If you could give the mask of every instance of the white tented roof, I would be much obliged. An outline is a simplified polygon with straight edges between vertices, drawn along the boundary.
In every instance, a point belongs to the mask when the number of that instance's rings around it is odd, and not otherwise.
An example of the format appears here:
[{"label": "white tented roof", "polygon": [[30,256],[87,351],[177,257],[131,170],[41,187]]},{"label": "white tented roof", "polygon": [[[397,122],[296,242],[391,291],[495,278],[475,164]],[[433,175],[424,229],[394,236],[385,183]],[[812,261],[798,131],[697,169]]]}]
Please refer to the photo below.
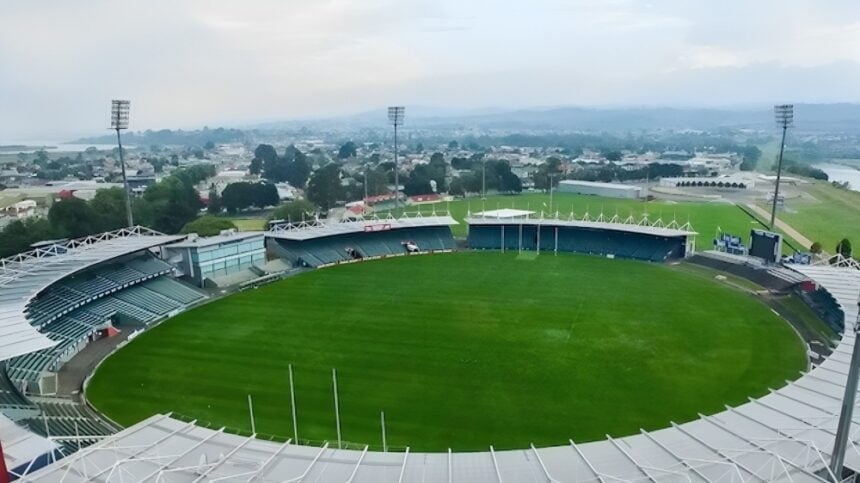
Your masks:
[{"label": "white tented roof", "polygon": [[518,218],[523,218],[536,214],[532,211],[522,210],[507,208],[490,210],[475,213],[475,217],[499,219]]},{"label": "white tented roof", "polygon": [[697,234],[688,223],[680,224],[674,220],[665,223],[660,219],[651,219],[646,216],[636,220],[631,216],[625,219],[618,216],[608,217],[601,214],[594,219],[587,214],[581,217],[571,214],[567,216],[560,216],[556,214],[552,216],[531,216],[530,211],[526,216],[504,217],[481,216],[483,212],[466,218],[466,222],[470,225],[521,225],[527,226],[572,227],[619,231],[666,237],[692,236]]},{"label": "white tented roof", "polygon": [[[853,332],[860,289],[860,271],[852,268],[800,266],[795,270],[813,279],[832,294],[845,312],[847,332],[831,356],[822,364],[768,395],[722,412],[668,428],[615,439],[537,449],[523,445],[526,449],[464,453],[377,452],[366,449],[339,450],[332,444],[317,447],[297,445],[248,438],[198,426],[163,415],[154,416],[72,456],[30,475],[28,481],[48,482],[129,481],[213,482],[217,481],[268,482],[420,482],[427,483],[472,482],[594,482],[638,481],[645,482],[768,481],[823,482],[835,480],[828,470],[850,355],[855,342]],[[860,422],[855,421],[845,461],[849,469],[860,470],[860,452],[857,447]]]},{"label": "white tented roof", "polygon": [[27,466],[36,459],[55,450],[58,446],[51,441],[26,429],[0,414],[0,440],[2,440],[3,452],[7,468],[10,472],[17,469],[22,473],[28,472]]},{"label": "white tented roof", "polygon": [[43,290],[63,278],[94,265],[124,255],[181,239],[184,236],[168,236],[139,226],[131,229],[123,229],[75,240],[56,243],[0,260],[0,361],[50,347],[56,343],[38,332],[25,317],[26,304]]},{"label": "white tented roof", "polygon": [[459,224],[450,215],[426,215],[417,214],[396,218],[392,216],[382,217],[365,217],[357,219],[342,221],[323,221],[317,220],[282,226],[277,226],[264,233],[266,237],[290,240],[305,240],[343,234],[417,227],[446,226]]}]

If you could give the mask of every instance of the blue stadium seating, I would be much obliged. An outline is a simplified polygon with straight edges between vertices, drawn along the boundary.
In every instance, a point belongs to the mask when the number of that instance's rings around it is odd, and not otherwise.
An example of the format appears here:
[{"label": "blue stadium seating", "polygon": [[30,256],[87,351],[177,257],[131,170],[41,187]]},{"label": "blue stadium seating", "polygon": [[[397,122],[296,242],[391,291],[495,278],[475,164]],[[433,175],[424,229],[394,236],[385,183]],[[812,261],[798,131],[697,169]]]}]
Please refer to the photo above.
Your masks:
[{"label": "blue stadium seating", "polygon": [[204,298],[204,294],[184,284],[164,275],[173,272],[170,265],[147,254],[93,268],[52,285],[29,304],[26,313],[32,324],[38,326],[47,337],[58,343],[53,347],[11,359],[6,366],[8,378],[18,387],[34,392],[38,390],[38,381],[45,372],[58,370],[60,365],[86,345],[94,333],[110,325],[116,316],[144,323],[148,323]]},{"label": "blue stadium seating", "polygon": [[405,254],[406,250],[403,244],[408,241],[415,243],[422,252],[450,250],[455,246],[450,228],[446,226],[404,228],[374,232],[363,232],[343,234],[303,240],[295,240],[275,239],[271,245],[279,255],[295,264],[313,267],[349,261],[353,259],[348,249],[354,250],[362,257],[380,257]]},{"label": "blue stadium seating", "polygon": [[60,282],[49,288],[30,303],[27,309],[28,317],[33,325],[41,327],[95,299],[129,286],[141,283],[152,278],[172,272],[172,267],[165,262],[148,255],[141,255],[119,262],[94,268],[76,276]]},{"label": "blue stadium seating", "polygon": [[[667,237],[629,232],[581,227],[573,227],[559,226],[557,233],[558,250],[564,252],[573,252],[662,262],[683,256],[685,247],[683,237]],[[502,224],[496,225],[473,225],[469,226],[468,247],[475,249],[494,249],[517,250],[521,248],[528,251],[540,250],[550,252],[556,249],[556,226],[542,226],[539,231],[536,225],[505,224],[502,231]]]}]

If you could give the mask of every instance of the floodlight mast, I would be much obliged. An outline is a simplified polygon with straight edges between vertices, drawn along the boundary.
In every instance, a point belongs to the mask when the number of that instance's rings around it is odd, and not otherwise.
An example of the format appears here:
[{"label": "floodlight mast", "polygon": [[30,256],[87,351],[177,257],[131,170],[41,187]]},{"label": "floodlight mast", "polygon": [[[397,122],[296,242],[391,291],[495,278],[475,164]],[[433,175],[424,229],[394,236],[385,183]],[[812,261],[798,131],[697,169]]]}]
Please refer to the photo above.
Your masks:
[{"label": "floodlight mast", "polygon": [[860,369],[860,342],[858,338],[860,334],[860,304],[858,304],[858,316],[853,328],[854,332],[854,344],[845,389],[832,456],[830,468],[837,481],[841,479],[846,451],[851,427],[858,385],[858,373]]},{"label": "floodlight mast", "polygon": [[402,125],[405,117],[405,106],[392,106],[388,108],[388,118],[394,129],[394,161],[395,183],[395,208],[399,208],[399,173],[398,150],[398,139],[397,134],[398,130],[398,126]]},{"label": "floodlight mast", "polygon": [[782,133],[778,160],[777,175],[772,203],[772,210],[770,222],[770,227],[771,231],[775,230],[775,222],[782,168],[786,134],[788,128],[792,126],[794,114],[792,104],[774,105],[774,114],[777,125],[782,129]]},{"label": "floodlight mast", "polygon": [[126,201],[126,211],[128,228],[134,226],[131,204],[131,198],[124,160],[123,148],[122,148],[120,131],[128,128],[130,108],[130,100],[112,100],[111,109],[111,129],[116,130],[120,163]]}]

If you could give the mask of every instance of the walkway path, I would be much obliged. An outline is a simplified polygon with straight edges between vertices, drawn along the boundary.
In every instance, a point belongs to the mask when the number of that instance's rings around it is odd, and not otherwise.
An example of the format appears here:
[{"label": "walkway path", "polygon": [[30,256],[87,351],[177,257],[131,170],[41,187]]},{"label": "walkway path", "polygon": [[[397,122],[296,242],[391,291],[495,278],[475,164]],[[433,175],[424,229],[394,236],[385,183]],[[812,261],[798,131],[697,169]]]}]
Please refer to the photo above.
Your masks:
[{"label": "walkway path", "polygon": [[[810,248],[813,242],[804,236],[799,232],[786,223],[782,221],[777,217],[776,220],[776,226],[786,234],[799,243],[807,250]],[[765,221],[770,221],[770,213],[764,209],[754,204],[745,204],[750,210],[763,217]]]}]

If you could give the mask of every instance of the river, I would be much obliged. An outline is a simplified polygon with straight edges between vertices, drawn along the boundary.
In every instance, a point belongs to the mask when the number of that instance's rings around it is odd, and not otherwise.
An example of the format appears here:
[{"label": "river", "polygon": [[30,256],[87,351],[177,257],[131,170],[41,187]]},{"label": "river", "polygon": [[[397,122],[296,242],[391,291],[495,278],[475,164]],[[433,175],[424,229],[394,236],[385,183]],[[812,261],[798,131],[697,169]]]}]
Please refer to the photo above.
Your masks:
[{"label": "river", "polygon": [[817,164],[813,166],[827,173],[830,181],[848,182],[851,190],[860,191],[860,170],[848,166],[836,164]]}]

